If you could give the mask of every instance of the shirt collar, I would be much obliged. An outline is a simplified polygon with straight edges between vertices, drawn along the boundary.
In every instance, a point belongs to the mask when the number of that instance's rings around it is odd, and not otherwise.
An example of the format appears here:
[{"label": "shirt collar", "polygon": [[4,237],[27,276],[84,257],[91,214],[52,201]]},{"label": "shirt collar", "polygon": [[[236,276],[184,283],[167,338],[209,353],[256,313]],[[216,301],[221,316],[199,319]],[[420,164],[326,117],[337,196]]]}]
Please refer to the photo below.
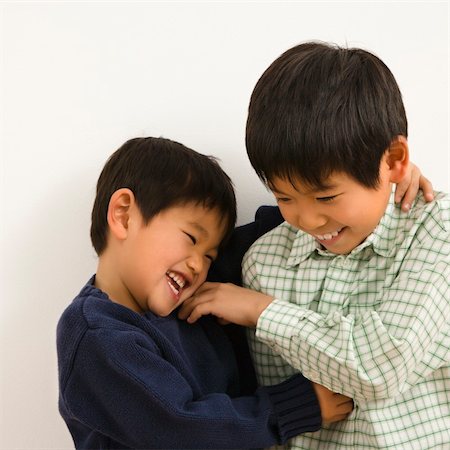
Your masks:
[{"label": "shirt collar", "polygon": [[374,230],[365,240],[350,253],[354,255],[360,253],[362,250],[371,246],[374,252],[381,256],[386,257],[390,256],[395,250],[395,246],[393,246],[393,241],[392,234],[396,234],[398,219],[399,221],[400,208],[395,205],[394,198],[394,192],[391,193],[385,212],[376,228]]},{"label": "shirt collar", "polygon": [[[286,263],[286,267],[293,267],[299,264],[309,258],[316,250],[320,248],[320,244],[310,235],[300,230],[297,230],[295,239],[294,240],[292,248]],[[295,229],[293,226],[292,228],[294,231]]]}]

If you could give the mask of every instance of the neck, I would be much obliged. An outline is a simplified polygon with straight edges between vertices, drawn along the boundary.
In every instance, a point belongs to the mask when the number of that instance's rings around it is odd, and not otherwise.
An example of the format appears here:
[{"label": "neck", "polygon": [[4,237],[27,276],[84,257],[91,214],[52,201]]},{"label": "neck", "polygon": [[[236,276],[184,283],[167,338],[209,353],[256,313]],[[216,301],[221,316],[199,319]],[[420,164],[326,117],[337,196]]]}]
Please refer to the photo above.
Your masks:
[{"label": "neck", "polygon": [[122,305],[138,313],[143,313],[142,309],[133,297],[127,287],[123,282],[120,274],[117,269],[117,260],[111,257],[107,249],[99,258],[94,285],[107,294],[111,301]]}]

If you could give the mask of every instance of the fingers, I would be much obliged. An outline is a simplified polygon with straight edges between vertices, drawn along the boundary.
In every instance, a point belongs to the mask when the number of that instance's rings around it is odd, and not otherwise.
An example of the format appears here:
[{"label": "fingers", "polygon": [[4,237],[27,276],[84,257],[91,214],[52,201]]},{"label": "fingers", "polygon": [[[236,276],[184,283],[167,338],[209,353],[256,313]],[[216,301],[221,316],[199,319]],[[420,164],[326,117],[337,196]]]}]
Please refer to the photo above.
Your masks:
[{"label": "fingers", "polygon": [[395,190],[395,194],[394,199],[396,204],[399,204],[402,200],[410,184],[409,181],[403,180],[403,182],[396,185]]},{"label": "fingers", "polygon": [[422,189],[425,200],[429,202],[434,199],[433,187],[430,181],[422,175],[420,169],[412,163],[409,172],[401,182],[396,186],[395,195],[395,203],[401,203],[401,209],[406,212],[410,209],[412,203],[421,189]]},{"label": "fingers", "polygon": [[195,323],[199,318],[203,316],[211,313],[211,309],[209,305],[209,300],[204,296],[199,296],[195,295],[185,301],[181,307],[178,313],[178,319],[185,320],[189,323]]},{"label": "fingers", "polygon": [[196,306],[197,305],[209,299],[209,295],[207,298],[206,296],[214,287],[214,285],[218,283],[205,282],[200,286],[192,296],[185,300],[179,310],[178,317],[183,320],[186,320]]},{"label": "fingers", "polygon": [[350,398],[342,394],[336,394],[338,393],[334,394],[334,398],[337,406],[346,405],[350,405],[351,408],[353,404],[353,400]]},{"label": "fingers", "polygon": [[202,298],[204,297],[198,297],[195,293],[193,296],[188,299],[182,304],[178,313],[178,318],[182,320],[185,320],[189,318],[194,310],[197,308],[199,303],[202,303]]},{"label": "fingers", "polygon": [[419,188],[419,177],[414,172],[409,185],[409,186],[405,193],[401,202],[401,207],[402,211],[407,212],[410,208],[412,203],[417,195]]},{"label": "fingers", "polygon": [[323,423],[327,423],[330,424],[339,420],[345,419],[351,412],[354,406],[352,399],[342,394],[336,393],[319,384],[313,383],[313,387],[316,393],[321,411]]},{"label": "fingers", "polygon": [[236,324],[248,327],[255,327],[259,317],[262,313],[273,300],[271,296],[255,291],[234,285],[230,283],[207,283],[199,289],[198,289],[194,296],[186,300],[180,309],[178,316],[181,320],[186,320],[190,323],[194,322],[203,315],[211,314],[220,319],[223,319]]},{"label": "fingers", "polygon": [[352,400],[350,399],[339,405],[339,411],[343,414],[347,415],[351,413],[354,408],[354,404]]},{"label": "fingers", "polygon": [[432,183],[425,177],[421,174],[419,181],[419,187],[423,192],[425,200],[428,202],[432,201],[434,199],[434,195]]},{"label": "fingers", "polygon": [[220,325],[227,325],[231,323],[230,321],[224,319],[218,318],[217,321]]},{"label": "fingers", "polygon": [[348,417],[349,414],[339,414],[335,416],[334,416],[332,420],[325,420],[323,421],[323,425],[330,425],[334,423],[339,421],[344,420]]},{"label": "fingers", "polygon": [[344,395],[335,393],[333,396],[334,405],[336,412],[336,413],[341,414],[347,415],[353,410],[354,406],[353,400],[350,398]]},{"label": "fingers", "polygon": [[354,405],[353,400],[345,396],[339,394],[335,394],[335,401],[339,397],[338,403],[334,405],[332,415],[327,417],[323,422],[329,424],[346,419],[354,409]]},{"label": "fingers", "polygon": [[204,283],[195,293],[194,295],[184,301],[178,313],[178,319],[185,320],[189,323],[194,323],[202,316],[215,313],[217,314],[218,303],[221,304],[217,299],[217,291],[220,286],[220,283]]},{"label": "fingers", "polygon": [[194,296],[193,297],[196,295],[199,295],[211,290],[212,289],[217,285],[220,283],[206,282],[204,282],[195,292]]},{"label": "fingers", "polygon": [[405,180],[396,187],[395,200],[397,203],[401,202],[401,209],[406,212],[410,209],[412,203],[417,195],[419,188],[420,171],[415,165],[413,167],[409,181]]},{"label": "fingers", "polygon": [[[419,173],[413,172],[412,176],[411,181],[408,188],[405,192],[401,201],[401,209],[406,212],[410,209],[412,203],[416,197],[420,188],[423,192],[424,197],[427,202],[431,202],[434,198],[433,187],[430,181],[425,177]],[[396,192],[396,198],[397,196],[397,190]]]},{"label": "fingers", "polygon": [[191,324],[194,323],[203,316],[206,315],[211,314],[211,310],[208,303],[202,303],[197,305],[191,310],[191,311],[189,315],[187,316],[186,321]]}]

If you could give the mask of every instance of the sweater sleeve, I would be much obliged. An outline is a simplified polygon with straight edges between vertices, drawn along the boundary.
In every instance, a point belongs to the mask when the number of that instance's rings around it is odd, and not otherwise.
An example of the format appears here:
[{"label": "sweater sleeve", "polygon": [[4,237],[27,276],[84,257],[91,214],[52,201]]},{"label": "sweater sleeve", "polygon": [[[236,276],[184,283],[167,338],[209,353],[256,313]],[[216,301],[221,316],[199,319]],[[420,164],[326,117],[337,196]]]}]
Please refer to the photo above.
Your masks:
[{"label": "sweater sleeve", "polygon": [[192,386],[192,380],[188,380],[138,333],[125,332],[114,334],[111,340],[110,330],[88,329],[80,341],[71,365],[70,375],[66,378],[61,394],[66,408],[72,416],[89,428],[95,430],[128,447],[153,449],[160,448],[214,448],[218,449],[267,447],[276,443],[282,443],[298,433],[317,430],[320,425],[320,414],[315,396],[300,374],[279,385],[260,389],[252,396],[232,398],[221,392],[195,397]]}]

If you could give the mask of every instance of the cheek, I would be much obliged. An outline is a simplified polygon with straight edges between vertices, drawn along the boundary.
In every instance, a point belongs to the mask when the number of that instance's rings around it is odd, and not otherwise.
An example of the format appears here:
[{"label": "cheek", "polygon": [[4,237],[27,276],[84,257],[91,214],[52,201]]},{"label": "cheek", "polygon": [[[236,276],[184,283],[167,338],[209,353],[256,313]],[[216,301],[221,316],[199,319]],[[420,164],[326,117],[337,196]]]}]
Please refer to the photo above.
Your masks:
[{"label": "cheek", "polygon": [[285,221],[294,226],[297,227],[296,221],[297,214],[293,207],[289,205],[282,204],[278,204],[282,216]]},{"label": "cheek", "polygon": [[208,266],[204,269],[203,270],[201,274],[199,274],[197,281],[197,287],[198,287],[206,281],[207,276],[210,266],[211,265],[206,265]]},{"label": "cheek", "polygon": [[352,225],[356,225],[364,220],[364,217],[367,217],[368,213],[370,213],[370,208],[365,208],[359,209],[355,206],[351,206],[353,207],[347,209],[345,214],[344,210],[338,212],[335,216],[338,222],[345,224]]},{"label": "cheek", "polygon": [[343,223],[353,227],[357,229],[362,228],[366,229],[367,227],[374,228],[378,223],[383,213],[383,207],[379,207],[381,206],[375,202],[369,203],[365,203],[359,204],[355,204],[347,210],[347,214],[343,218],[342,224]]},{"label": "cheek", "polygon": [[190,287],[193,291],[194,293],[206,280],[207,276],[210,265],[208,265],[204,270],[203,268],[202,273],[199,274],[196,279],[195,284]]}]

